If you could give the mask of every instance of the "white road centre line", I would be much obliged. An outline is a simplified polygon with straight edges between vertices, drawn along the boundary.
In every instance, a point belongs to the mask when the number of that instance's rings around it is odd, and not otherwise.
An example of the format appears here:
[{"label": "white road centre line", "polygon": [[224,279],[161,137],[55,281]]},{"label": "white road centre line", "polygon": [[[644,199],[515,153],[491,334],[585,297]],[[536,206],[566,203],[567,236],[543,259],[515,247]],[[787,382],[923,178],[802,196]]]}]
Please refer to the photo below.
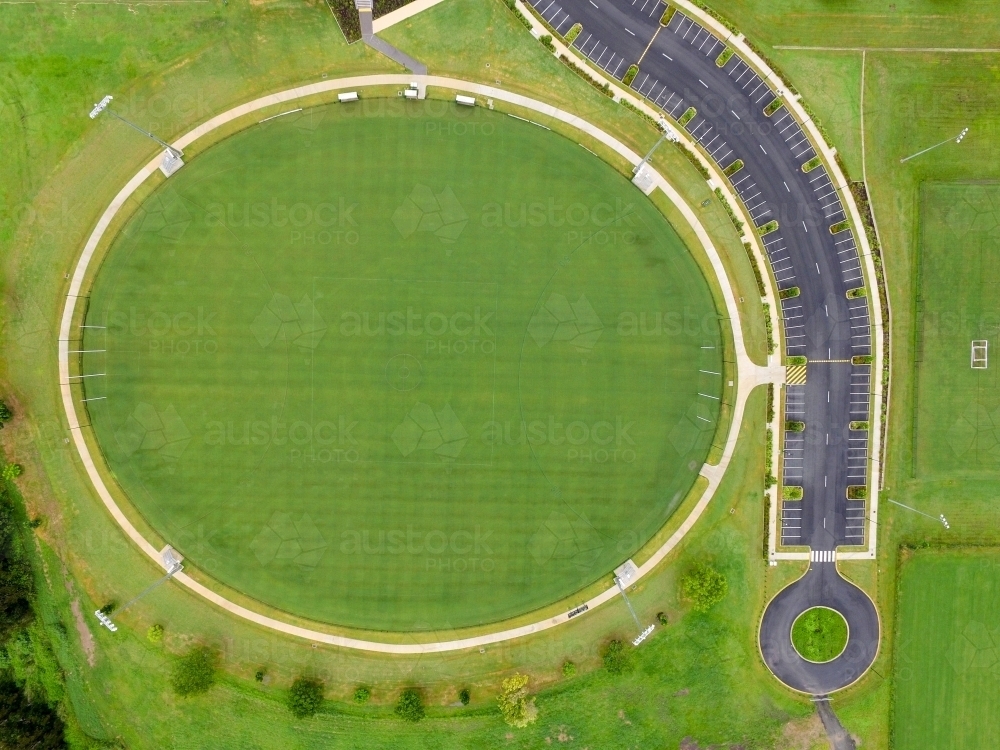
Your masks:
[{"label": "white road centre line", "polygon": [[661,52],[662,56],[671,61],[673,61],[673,58],[672,58],[668,55],[664,53],[662,53]]},{"label": "white road centre line", "polygon": [[626,32],[633,36],[637,36],[635,35],[636,34],[626,27],[625,28]]},{"label": "white road centre line", "polygon": [[738,120],[742,120],[741,119],[737,113],[736,114],[734,110],[731,110],[731,112]]},{"label": "white road centre line", "polygon": [[767,153],[763,146],[759,144],[759,146],[763,153],[767,154]]},{"label": "white road centre line", "polygon": [[703,81],[704,80],[699,79],[699,83],[707,89],[710,87]]}]

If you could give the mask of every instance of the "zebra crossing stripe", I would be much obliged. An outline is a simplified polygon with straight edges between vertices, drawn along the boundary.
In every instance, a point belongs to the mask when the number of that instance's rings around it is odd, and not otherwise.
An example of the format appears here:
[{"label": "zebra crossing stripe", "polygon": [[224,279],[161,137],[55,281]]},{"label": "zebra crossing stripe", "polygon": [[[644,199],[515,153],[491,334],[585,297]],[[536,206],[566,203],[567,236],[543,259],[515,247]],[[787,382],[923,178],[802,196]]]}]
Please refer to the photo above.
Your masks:
[{"label": "zebra crossing stripe", "polygon": [[810,552],[810,558],[812,562],[823,562],[827,563],[836,561],[836,551],[814,551],[816,550]]}]

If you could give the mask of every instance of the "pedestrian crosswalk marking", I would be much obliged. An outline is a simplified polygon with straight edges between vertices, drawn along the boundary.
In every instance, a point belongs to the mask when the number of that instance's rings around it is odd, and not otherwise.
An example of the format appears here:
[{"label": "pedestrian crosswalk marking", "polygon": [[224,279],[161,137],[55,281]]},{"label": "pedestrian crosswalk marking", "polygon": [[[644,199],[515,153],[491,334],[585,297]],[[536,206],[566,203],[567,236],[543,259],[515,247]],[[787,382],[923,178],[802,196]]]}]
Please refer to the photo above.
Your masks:
[{"label": "pedestrian crosswalk marking", "polygon": [[812,562],[836,562],[836,551],[830,550],[831,551],[813,550],[811,553],[810,558]]}]

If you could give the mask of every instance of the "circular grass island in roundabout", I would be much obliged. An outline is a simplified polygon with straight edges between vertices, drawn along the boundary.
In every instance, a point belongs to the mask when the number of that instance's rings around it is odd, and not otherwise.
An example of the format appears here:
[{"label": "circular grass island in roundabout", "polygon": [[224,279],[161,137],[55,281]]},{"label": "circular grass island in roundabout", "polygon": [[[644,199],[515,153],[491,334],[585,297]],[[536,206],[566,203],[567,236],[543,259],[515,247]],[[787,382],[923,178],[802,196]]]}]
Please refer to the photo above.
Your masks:
[{"label": "circular grass island in roundabout", "polygon": [[834,660],[845,651],[849,637],[849,629],[845,618],[837,611],[828,607],[816,606],[802,612],[794,621],[791,632],[792,645],[800,656],[807,661],[815,663],[824,663]]},{"label": "circular grass island in roundabout", "polygon": [[328,106],[291,114],[235,134],[199,155],[147,197],[110,246],[89,294],[80,373],[107,373],[83,382],[94,436],[122,494],[190,566],[271,607],[319,622],[369,630],[408,631],[465,627],[504,620],[562,599],[604,576],[641,547],[666,521],[692,486],[714,436],[721,394],[722,335],[709,286],[683,243],[655,207],[625,178],[576,143],[513,117],[436,102],[368,102],[363,106]]}]

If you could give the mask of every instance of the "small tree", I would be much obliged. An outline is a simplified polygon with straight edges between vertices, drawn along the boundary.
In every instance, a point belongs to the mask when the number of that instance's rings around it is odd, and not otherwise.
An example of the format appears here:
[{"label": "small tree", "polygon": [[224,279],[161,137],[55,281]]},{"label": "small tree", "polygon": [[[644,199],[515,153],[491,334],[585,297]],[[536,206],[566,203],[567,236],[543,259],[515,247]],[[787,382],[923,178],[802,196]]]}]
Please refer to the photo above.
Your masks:
[{"label": "small tree", "polygon": [[681,581],[681,591],[684,598],[690,601],[695,611],[705,612],[724,599],[728,591],[728,584],[724,575],[710,566],[702,564],[693,568],[684,575]]},{"label": "small tree", "polygon": [[465,706],[469,705],[471,698],[471,692],[469,688],[462,688],[459,692],[459,699],[462,705]]},{"label": "small tree", "polygon": [[23,468],[20,464],[12,463],[7,463],[2,470],[2,478],[7,481],[11,481],[20,476],[23,472]]},{"label": "small tree", "polygon": [[110,616],[114,612],[117,607],[117,601],[112,600],[103,605],[99,610],[103,615]]},{"label": "small tree", "polygon": [[353,693],[353,699],[356,704],[365,704],[370,698],[371,693],[369,688],[365,686],[358,686]]},{"label": "small tree", "polygon": [[216,668],[216,653],[205,645],[194,648],[176,662],[171,680],[174,691],[180,696],[188,696],[206,692],[214,684]]},{"label": "small tree", "polygon": [[537,719],[538,711],[533,698],[529,698],[527,687],[529,679],[527,675],[517,674],[504,680],[501,685],[501,693],[498,700],[500,710],[505,722],[511,726],[522,728],[533,722]]},{"label": "small tree", "polygon": [[321,705],[323,698],[323,684],[318,680],[300,677],[293,682],[290,688],[287,701],[288,707],[297,718],[304,718],[314,715]]},{"label": "small tree", "polygon": [[602,660],[605,668],[613,675],[620,675],[630,671],[632,666],[630,653],[623,642],[619,640],[612,640],[605,647],[602,653]]},{"label": "small tree", "polygon": [[402,719],[412,722],[418,722],[424,718],[425,710],[420,692],[414,688],[406,688],[400,695],[395,708],[395,714]]},{"label": "small tree", "polygon": [[164,629],[162,625],[158,624],[154,624],[148,628],[146,636],[148,641],[154,644],[158,644],[162,641],[164,633]]}]

